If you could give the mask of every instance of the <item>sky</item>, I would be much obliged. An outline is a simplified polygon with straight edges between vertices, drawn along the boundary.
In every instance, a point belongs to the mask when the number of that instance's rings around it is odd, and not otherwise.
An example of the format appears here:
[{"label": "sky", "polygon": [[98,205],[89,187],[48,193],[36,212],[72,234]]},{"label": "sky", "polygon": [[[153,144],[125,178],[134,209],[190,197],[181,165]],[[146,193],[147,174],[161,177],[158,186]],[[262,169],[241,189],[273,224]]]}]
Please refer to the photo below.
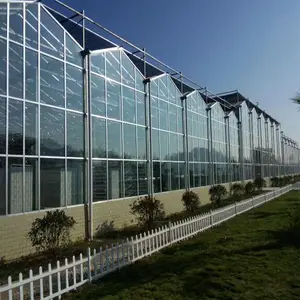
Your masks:
[{"label": "sky", "polygon": [[79,10],[84,9],[87,16],[141,48],[145,47],[148,52],[201,85],[216,93],[233,90],[237,90],[254,103],[258,102],[260,107],[281,123],[284,133],[300,143],[300,112],[295,104],[290,100],[300,89],[300,0],[253,0],[249,1],[243,0],[156,0],[148,1],[132,0],[128,1],[116,0],[63,0],[63,2]]}]

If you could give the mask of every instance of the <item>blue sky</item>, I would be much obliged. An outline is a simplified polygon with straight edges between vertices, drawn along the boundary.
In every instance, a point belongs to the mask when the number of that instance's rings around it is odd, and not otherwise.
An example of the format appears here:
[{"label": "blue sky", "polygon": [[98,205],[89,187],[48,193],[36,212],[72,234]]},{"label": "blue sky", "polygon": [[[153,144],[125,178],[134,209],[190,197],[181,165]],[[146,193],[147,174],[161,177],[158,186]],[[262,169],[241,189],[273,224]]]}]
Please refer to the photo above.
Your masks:
[{"label": "blue sky", "polygon": [[282,123],[282,127],[285,133],[300,143],[300,112],[294,104],[289,100],[300,88],[300,0],[256,0],[248,1],[228,0],[224,1],[218,0],[163,0],[141,1],[103,0],[99,1],[91,0],[64,0],[64,2],[79,10],[84,9],[87,15],[104,26],[140,47],[145,47],[148,52],[189,77],[203,86],[207,86],[210,90],[216,93],[236,89],[255,103],[259,101],[260,107]]}]

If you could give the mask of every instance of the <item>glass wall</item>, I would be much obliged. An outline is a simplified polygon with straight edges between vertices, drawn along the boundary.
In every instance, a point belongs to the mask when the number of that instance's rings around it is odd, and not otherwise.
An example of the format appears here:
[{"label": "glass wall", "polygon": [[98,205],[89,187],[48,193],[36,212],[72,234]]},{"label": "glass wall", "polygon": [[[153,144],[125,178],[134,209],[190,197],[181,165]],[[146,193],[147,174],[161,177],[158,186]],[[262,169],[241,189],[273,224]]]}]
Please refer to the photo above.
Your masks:
[{"label": "glass wall", "polygon": [[165,75],[154,78],[150,81],[151,99],[151,107],[152,141],[153,179],[153,185],[155,193],[185,188],[185,163],[183,125],[183,104],[181,98],[181,94],[169,75]]},{"label": "glass wall", "polygon": [[216,184],[224,183],[228,181],[227,170],[227,162],[228,162],[226,150],[226,136],[225,115],[223,110],[220,104],[217,102],[211,106],[210,115],[211,113],[211,134],[212,142],[211,155],[212,163],[213,183]]},{"label": "glass wall", "polygon": [[187,128],[188,140],[189,162],[189,178],[191,187],[195,187],[204,186],[209,184],[208,167],[209,160],[208,155],[208,130],[207,126],[208,122],[207,112],[205,103],[198,91],[195,91],[187,95],[186,99],[187,103]]},{"label": "glass wall", "polygon": [[90,77],[91,91],[90,97],[92,108],[92,144],[93,166],[93,202],[110,199],[115,199],[148,194],[147,169],[146,136],[146,118],[144,85],[143,82],[144,78],[128,57],[123,50],[116,48],[114,50],[91,53],[90,59],[91,63],[91,73]]},{"label": "glass wall", "polygon": [[83,102],[83,78],[82,59],[80,53],[83,49],[63,29],[40,4],[18,3],[1,3],[0,30],[0,136],[0,181],[1,185],[0,206],[0,214],[14,214],[42,209],[83,203],[84,187],[84,125]]},{"label": "glass wall", "polygon": [[240,155],[240,143],[239,130],[238,119],[235,113],[231,112],[228,116],[228,129],[229,127],[227,140],[230,146],[229,153],[229,165],[230,163],[229,172],[229,181],[237,181],[241,180],[241,176]]}]

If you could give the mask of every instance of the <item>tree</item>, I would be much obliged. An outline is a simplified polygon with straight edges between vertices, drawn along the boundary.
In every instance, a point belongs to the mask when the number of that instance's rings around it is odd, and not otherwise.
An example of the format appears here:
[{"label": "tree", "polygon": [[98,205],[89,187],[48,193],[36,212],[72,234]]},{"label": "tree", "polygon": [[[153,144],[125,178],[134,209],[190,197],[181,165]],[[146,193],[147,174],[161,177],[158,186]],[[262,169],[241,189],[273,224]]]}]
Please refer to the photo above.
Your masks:
[{"label": "tree", "polygon": [[[293,98],[290,99],[294,102],[294,103],[300,106],[300,92],[298,92],[298,94],[297,92]],[[299,109],[300,111],[300,108]]]},{"label": "tree", "polygon": [[196,212],[200,205],[200,200],[198,194],[192,191],[186,191],[182,196],[182,201],[185,208],[187,212],[191,213]]}]

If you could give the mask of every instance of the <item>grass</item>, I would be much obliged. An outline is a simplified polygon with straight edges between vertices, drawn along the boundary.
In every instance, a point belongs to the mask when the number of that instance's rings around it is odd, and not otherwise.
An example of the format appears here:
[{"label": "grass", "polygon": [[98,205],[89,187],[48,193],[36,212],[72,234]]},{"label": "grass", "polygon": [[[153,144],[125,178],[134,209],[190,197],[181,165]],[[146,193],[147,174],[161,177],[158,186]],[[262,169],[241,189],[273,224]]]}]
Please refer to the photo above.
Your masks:
[{"label": "grass", "polygon": [[300,192],[291,192],[286,195],[259,208],[239,216],[186,242],[167,248],[159,254],[153,255],[104,278],[100,281],[93,284],[84,286],[80,291],[68,294],[65,299],[89,299],[120,300],[181,299],[236,299],[240,300],[269,299],[300,299],[300,248],[299,239],[292,238],[288,233],[288,225],[287,212],[289,208],[300,207]]},{"label": "grass", "polygon": [[[98,238],[91,242],[85,241],[80,241],[71,244],[64,248],[58,250],[56,257],[54,257],[46,253],[37,253],[21,257],[13,261],[9,261],[4,263],[0,263],[0,286],[7,283],[8,276],[12,276],[13,281],[17,279],[20,272],[22,272],[25,277],[27,277],[31,268],[34,274],[38,274],[39,268],[41,265],[44,269],[48,268],[48,262],[55,266],[58,259],[62,265],[66,257],[70,260],[74,254],[77,258],[81,252],[86,257],[87,249],[89,247],[98,249],[101,246],[109,245],[126,238],[143,232],[145,230],[135,225],[130,226],[119,229],[120,230],[115,229],[112,223],[106,223],[105,230],[106,232],[99,235]],[[166,225],[170,222],[174,222],[193,216],[208,212],[215,207],[211,204],[201,205],[194,213],[189,213],[183,210],[183,211],[169,215],[162,221],[159,222],[155,225],[159,226]],[[231,198],[228,198],[223,205],[227,205],[233,202]],[[266,192],[264,191],[256,191],[253,196]]]}]

